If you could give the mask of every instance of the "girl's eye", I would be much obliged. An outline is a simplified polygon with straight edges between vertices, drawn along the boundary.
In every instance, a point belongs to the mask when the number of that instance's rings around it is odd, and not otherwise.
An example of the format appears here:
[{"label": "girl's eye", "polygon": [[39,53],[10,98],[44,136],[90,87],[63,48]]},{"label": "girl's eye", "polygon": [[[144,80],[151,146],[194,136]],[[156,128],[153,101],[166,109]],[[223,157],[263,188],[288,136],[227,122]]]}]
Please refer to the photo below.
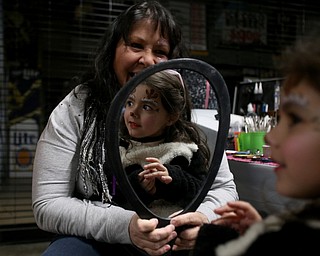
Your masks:
[{"label": "girl's eye", "polygon": [[131,107],[133,104],[133,102],[129,100],[127,100],[125,106],[127,107]]},{"label": "girl's eye", "polygon": [[143,105],[143,109],[147,111],[152,111],[153,109],[151,106],[147,105]]},{"label": "girl's eye", "polygon": [[301,117],[293,113],[287,113],[287,114],[289,118],[290,126],[292,126],[298,124],[302,121],[302,118],[299,118]]}]

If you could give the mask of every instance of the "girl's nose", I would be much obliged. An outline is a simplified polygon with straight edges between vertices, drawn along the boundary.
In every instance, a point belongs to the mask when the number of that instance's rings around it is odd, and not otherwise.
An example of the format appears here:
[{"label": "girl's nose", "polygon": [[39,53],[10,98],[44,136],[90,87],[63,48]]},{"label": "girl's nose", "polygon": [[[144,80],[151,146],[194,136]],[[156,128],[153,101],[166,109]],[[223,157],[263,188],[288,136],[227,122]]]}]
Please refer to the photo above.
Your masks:
[{"label": "girl's nose", "polygon": [[277,131],[278,127],[276,127],[278,126],[274,127],[266,134],[264,138],[265,144],[269,145],[274,148],[278,146],[281,140],[281,136],[282,138],[283,136],[282,134],[279,138],[279,131]]},{"label": "girl's nose", "polygon": [[134,112],[130,111],[130,116],[135,117],[136,117],[136,114]]}]

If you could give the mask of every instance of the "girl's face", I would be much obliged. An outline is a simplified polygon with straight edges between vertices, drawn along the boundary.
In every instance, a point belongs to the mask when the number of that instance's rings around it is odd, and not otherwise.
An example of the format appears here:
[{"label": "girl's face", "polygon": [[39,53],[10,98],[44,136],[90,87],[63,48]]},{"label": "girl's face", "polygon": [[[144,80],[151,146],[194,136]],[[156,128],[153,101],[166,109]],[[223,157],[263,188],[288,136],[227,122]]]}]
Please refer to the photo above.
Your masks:
[{"label": "girl's face", "polygon": [[279,167],[275,168],[275,172],[277,177],[276,187],[278,192],[285,196],[300,198],[312,198],[320,196],[320,100],[320,93],[310,86],[306,81],[302,81],[296,87],[292,88],[289,94],[281,98],[280,119],[277,126],[270,131],[266,136],[267,143],[270,144],[272,151],[272,158],[279,163]]},{"label": "girl's face", "polygon": [[122,86],[132,77],[147,67],[154,64],[164,61],[168,60],[168,55],[170,51],[170,48],[168,40],[162,37],[161,37],[159,28],[154,32],[154,26],[150,20],[143,20],[136,23],[133,27],[130,35],[128,44],[126,44],[122,38],[117,45],[113,66],[119,83]]},{"label": "girl's face", "polygon": [[160,94],[154,90],[150,87],[144,84],[139,84],[130,96],[126,102],[124,113],[124,121],[130,135],[134,138],[155,137],[163,134],[165,128],[173,123],[168,113],[163,106],[161,101]]}]

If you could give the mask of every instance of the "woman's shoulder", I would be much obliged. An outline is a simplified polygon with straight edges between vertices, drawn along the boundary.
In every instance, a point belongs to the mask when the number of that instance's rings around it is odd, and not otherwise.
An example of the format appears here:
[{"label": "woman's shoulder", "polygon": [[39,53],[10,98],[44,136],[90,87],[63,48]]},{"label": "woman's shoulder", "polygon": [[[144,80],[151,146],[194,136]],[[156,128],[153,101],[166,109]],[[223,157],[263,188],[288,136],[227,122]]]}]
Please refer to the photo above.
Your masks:
[{"label": "woman's shoulder", "polygon": [[84,85],[81,84],[72,89],[59,103],[56,107],[54,111],[65,109],[69,111],[72,110],[78,112],[78,111],[82,112],[84,109],[85,101],[87,97],[88,93],[88,88]]},{"label": "woman's shoulder", "polygon": [[85,100],[88,94],[88,89],[82,85],[78,85],[67,94],[59,103],[51,113],[49,119],[49,123],[56,124],[60,124],[65,123],[67,126],[75,124],[80,127],[82,126],[84,116],[85,106]]},{"label": "woman's shoulder", "polygon": [[89,92],[89,88],[85,85],[83,84],[79,84],[81,85],[78,85],[69,92],[64,99],[66,101],[73,104],[78,105],[78,104],[83,105],[87,97]]}]

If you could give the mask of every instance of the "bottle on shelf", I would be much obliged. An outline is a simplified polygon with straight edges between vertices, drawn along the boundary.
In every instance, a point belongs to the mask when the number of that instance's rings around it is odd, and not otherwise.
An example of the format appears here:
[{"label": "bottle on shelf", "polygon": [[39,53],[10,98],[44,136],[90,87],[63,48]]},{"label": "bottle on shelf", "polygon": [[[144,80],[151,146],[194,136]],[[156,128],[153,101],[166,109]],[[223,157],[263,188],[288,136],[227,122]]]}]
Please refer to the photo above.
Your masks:
[{"label": "bottle on shelf", "polygon": [[262,82],[256,82],[255,85],[253,95],[253,101],[252,101],[254,112],[259,116],[264,116],[268,111],[268,104],[266,104],[263,100],[263,89]]},{"label": "bottle on shelf", "polygon": [[280,102],[280,85],[279,81],[277,81],[274,88],[274,109],[275,113],[279,108]]},{"label": "bottle on shelf", "polygon": [[247,115],[245,115],[249,117],[250,116],[256,116],[255,110],[253,104],[250,102],[247,106]]}]

